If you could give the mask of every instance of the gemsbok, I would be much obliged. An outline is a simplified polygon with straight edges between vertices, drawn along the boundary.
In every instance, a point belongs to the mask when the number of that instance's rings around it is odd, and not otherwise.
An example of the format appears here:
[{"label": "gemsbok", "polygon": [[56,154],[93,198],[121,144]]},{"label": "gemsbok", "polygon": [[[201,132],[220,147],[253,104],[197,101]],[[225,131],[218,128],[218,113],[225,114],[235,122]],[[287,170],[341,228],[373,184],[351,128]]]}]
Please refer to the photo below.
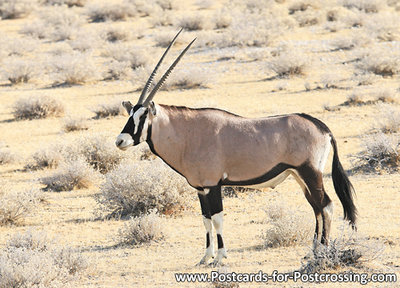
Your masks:
[{"label": "gemsbok", "polygon": [[[219,265],[226,254],[222,233],[223,223],[223,205],[221,195],[221,186],[226,185],[269,187],[275,187],[291,175],[297,180],[314,212],[316,220],[314,243],[328,244],[332,215],[332,202],[325,191],[323,183],[323,172],[331,147],[333,148],[332,179],[336,193],[342,204],[345,217],[355,229],[356,208],[353,202],[354,190],[339,160],[336,140],[327,126],[319,120],[307,114],[291,114],[252,119],[239,116],[220,109],[206,108],[195,109],[184,107],[156,104],[152,101],[156,93],[179,61],[196,39],[184,49],[150,92],[148,90],[161,63],[182,30],[172,40],[147,81],[135,106],[126,100],[122,104],[130,115],[124,128],[116,140],[116,146],[123,150],[146,141],[151,151],[178,173],[184,177],[191,186],[197,189],[206,231],[206,252],[199,264],[206,264],[213,258],[211,265]],[[216,256],[214,249],[213,226],[216,231],[218,250]]]}]

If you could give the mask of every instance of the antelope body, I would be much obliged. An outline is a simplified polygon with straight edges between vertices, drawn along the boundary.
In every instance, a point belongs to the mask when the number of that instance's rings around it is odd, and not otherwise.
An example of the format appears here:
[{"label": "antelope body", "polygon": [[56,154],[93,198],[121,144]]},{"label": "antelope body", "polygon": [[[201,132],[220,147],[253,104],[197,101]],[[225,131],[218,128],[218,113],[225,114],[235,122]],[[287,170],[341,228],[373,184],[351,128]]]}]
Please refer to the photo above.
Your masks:
[{"label": "antelope body", "polygon": [[[203,219],[206,230],[206,252],[199,264],[205,264],[214,257],[213,265],[218,265],[226,255],[222,234],[223,216],[223,208],[221,194],[221,185],[257,185],[265,187],[274,187],[291,175],[297,180],[314,211],[316,220],[314,243],[328,243],[332,213],[332,202],[324,190],[322,174],[332,145],[333,148],[332,176],[335,190],[344,208],[344,215],[355,228],[356,211],[352,198],[353,188],[339,161],[336,142],[329,128],[321,121],[306,114],[293,114],[254,119],[246,118],[222,110],[209,108],[193,109],[185,107],[158,105],[151,102],[154,95],[183,55],[189,48],[194,40],[190,43],[147,96],[147,90],[161,62],[179,34],[179,32],[172,41],[151,75],[137,104],[133,106],[129,101],[122,104],[130,114],[128,121],[116,141],[116,146],[123,150],[146,140],[152,151],[177,172],[186,178],[189,184],[197,189],[202,211]],[[218,244],[217,256],[214,254],[213,227],[216,231]]]}]

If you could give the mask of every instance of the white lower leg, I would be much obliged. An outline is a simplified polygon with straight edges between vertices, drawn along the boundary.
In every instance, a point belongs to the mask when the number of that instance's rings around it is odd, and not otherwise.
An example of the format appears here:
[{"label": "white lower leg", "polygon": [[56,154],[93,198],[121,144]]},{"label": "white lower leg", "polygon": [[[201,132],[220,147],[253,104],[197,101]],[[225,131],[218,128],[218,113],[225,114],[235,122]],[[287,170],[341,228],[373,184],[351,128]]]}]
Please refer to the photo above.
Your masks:
[{"label": "white lower leg", "polygon": [[212,216],[212,221],[216,231],[218,240],[218,250],[217,255],[213,263],[215,265],[220,264],[222,260],[222,258],[226,258],[227,254],[225,249],[222,235],[223,223],[223,211],[220,212]]},{"label": "white lower leg", "polygon": [[201,259],[200,264],[205,264],[210,259],[214,257],[215,255],[214,250],[214,246],[213,229],[212,220],[207,218],[203,216],[203,222],[206,229],[206,233],[207,241],[206,240],[207,245],[205,254],[203,258]]}]

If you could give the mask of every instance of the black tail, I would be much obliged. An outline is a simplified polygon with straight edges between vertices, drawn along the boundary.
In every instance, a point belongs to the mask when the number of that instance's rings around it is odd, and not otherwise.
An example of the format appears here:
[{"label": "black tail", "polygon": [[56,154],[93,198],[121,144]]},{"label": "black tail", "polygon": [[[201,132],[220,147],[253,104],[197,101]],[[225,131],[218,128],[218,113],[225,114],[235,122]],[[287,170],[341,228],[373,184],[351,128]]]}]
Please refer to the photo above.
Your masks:
[{"label": "black tail", "polygon": [[336,141],[331,134],[331,143],[333,147],[334,152],[333,156],[332,171],[332,178],[334,186],[336,193],[342,204],[344,211],[344,218],[350,221],[353,229],[356,229],[356,224],[355,226],[357,211],[353,201],[353,195],[355,192],[353,186],[350,181],[345,172],[339,160]]}]

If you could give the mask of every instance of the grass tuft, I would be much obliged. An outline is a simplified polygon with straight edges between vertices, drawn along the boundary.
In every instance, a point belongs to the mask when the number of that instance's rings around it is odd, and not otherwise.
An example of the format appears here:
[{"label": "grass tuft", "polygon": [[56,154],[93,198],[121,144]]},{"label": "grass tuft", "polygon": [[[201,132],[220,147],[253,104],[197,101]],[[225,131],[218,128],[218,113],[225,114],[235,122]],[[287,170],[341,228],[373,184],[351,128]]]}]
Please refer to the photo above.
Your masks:
[{"label": "grass tuft", "polygon": [[64,119],[63,130],[63,131],[68,132],[78,131],[87,130],[88,128],[88,126],[85,119],[81,118],[76,118],[68,117]]},{"label": "grass tuft", "polygon": [[64,108],[63,104],[54,98],[46,96],[32,96],[34,97],[19,98],[15,103],[13,107],[13,114],[16,119],[21,120],[30,119],[28,120],[37,119],[52,117],[61,117],[64,113]]},{"label": "grass tuft", "polygon": [[303,216],[289,212],[288,209],[278,205],[270,205],[267,209],[268,216],[271,227],[264,232],[263,231],[262,237],[265,241],[265,245],[268,247],[284,247],[295,246],[307,243],[312,239],[313,235],[313,231],[311,226],[307,225],[309,221],[306,220],[305,216]]},{"label": "grass tuft", "polygon": [[101,195],[97,200],[101,208],[107,212],[112,216],[121,216],[132,215],[137,216],[148,213],[150,210],[155,209],[163,214],[170,214],[178,211],[184,206],[187,195],[190,190],[184,179],[174,172],[159,160],[154,161],[126,162],[121,163],[117,168],[106,175],[106,182],[100,187]]},{"label": "grass tuft", "polygon": [[125,223],[125,224],[118,232],[119,243],[126,245],[138,245],[148,243],[159,240],[163,238],[163,222],[162,224],[163,219],[154,210],[149,212],[149,214],[132,218]]},{"label": "grass tuft", "polygon": [[51,190],[56,192],[65,191],[71,191],[75,189],[83,189],[88,188],[96,184],[99,178],[97,174],[89,164],[82,158],[78,158],[74,161],[68,160],[60,164],[58,169],[50,176],[45,177],[40,180],[42,184],[46,185],[45,190]]},{"label": "grass tuft", "polygon": [[1,273],[0,282],[0,287],[64,287],[84,273],[88,266],[87,261],[80,252],[68,247],[58,245],[43,232],[29,230],[23,234],[16,234],[9,240],[4,248],[0,252],[0,269]]}]

